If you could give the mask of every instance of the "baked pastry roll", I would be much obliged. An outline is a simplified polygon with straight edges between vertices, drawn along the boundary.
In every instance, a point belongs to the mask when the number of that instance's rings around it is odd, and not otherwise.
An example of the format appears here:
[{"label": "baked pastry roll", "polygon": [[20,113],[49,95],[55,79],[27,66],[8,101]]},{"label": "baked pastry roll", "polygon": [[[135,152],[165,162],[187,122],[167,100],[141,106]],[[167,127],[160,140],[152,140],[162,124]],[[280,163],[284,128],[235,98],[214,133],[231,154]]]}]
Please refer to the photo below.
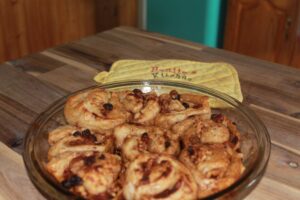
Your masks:
[{"label": "baked pastry roll", "polygon": [[178,94],[176,90],[172,90],[169,94],[163,94],[159,96],[159,101],[161,108],[160,112],[155,119],[155,125],[165,128],[169,128],[175,124],[184,120],[192,116],[198,116],[204,119],[209,119],[211,112],[209,105],[208,98],[207,96],[203,96],[192,94]]},{"label": "baked pastry roll", "polygon": [[198,120],[195,116],[191,116],[193,117],[190,117],[184,120],[179,122],[172,126],[171,130],[176,134],[180,136],[181,136],[186,133],[186,131],[192,127]]},{"label": "baked pastry roll", "polygon": [[237,128],[236,124],[229,119],[225,116],[221,114],[213,114],[211,118],[213,118],[211,119],[217,123],[220,123],[227,127],[229,131],[230,134],[228,143],[231,148],[236,151],[240,151],[241,139],[241,135]]},{"label": "baked pastry roll", "polygon": [[213,115],[212,120],[204,120],[198,116],[191,117],[176,124],[172,127],[172,131],[176,134],[180,136],[185,146],[197,144],[221,144],[225,143],[229,145],[233,150],[239,150],[240,146],[240,134],[235,125],[227,118],[221,114],[217,114],[218,120],[215,119],[215,115]]},{"label": "baked pastry roll", "polygon": [[92,151],[88,151],[84,152],[76,153],[68,152],[60,155],[50,160],[50,161],[47,165],[47,170],[59,180],[63,187],[85,198],[90,199],[111,199],[116,196],[120,189],[117,184],[117,179],[121,170],[121,159],[119,156],[107,153],[103,153]]},{"label": "baked pastry roll", "polygon": [[62,153],[67,152],[78,152],[91,151],[108,152],[112,150],[113,146],[113,139],[111,135],[103,133],[97,132],[99,133],[92,132],[88,129],[82,129],[72,126],[62,126],[54,130],[49,133],[48,140],[50,147],[48,153],[48,160]]},{"label": "baked pastry roll", "polygon": [[92,130],[99,131],[103,131],[111,129],[125,122],[129,119],[131,114],[127,112],[123,105],[120,103],[118,94],[114,92],[107,91],[102,89],[98,88],[82,92],[70,97],[67,101],[65,105],[64,111],[65,117],[68,123],[75,126],[84,127]]},{"label": "baked pastry roll", "polygon": [[123,188],[123,193],[125,198],[129,200],[151,200],[158,199],[179,200],[183,199],[188,200],[196,199],[197,195],[197,185],[192,175],[188,169],[181,163],[172,157],[164,155],[154,154],[141,154],[138,158],[131,163],[130,164],[126,172],[126,177],[125,182]]},{"label": "baked pastry roll", "polygon": [[81,131],[81,129],[77,127],[69,125],[66,125],[58,127],[50,132],[49,131],[48,138],[48,143],[51,145],[59,141],[65,137],[70,136],[77,131]]},{"label": "baked pastry roll", "polygon": [[[191,131],[194,133],[200,136],[200,139],[201,143],[206,144],[220,144],[224,143],[228,141],[230,137],[230,133],[227,127],[221,123],[217,123],[211,120],[198,120],[195,125],[195,129],[197,130]],[[190,134],[188,130],[186,134]]]},{"label": "baked pastry roll", "polygon": [[121,149],[123,158],[127,161],[132,161],[141,154],[149,152],[154,153],[166,154],[171,155],[175,155],[179,153],[179,145],[178,136],[171,132],[172,131],[162,129],[158,127],[150,126],[141,126],[130,124],[124,124],[115,128],[114,135],[116,139],[116,143],[117,147]]},{"label": "baked pastry roll", "polygon": [[158,98],[157,94],[153,92],[147,93],[143,93],[141,90],[137,89],[132,90],[134,91],[130,91],[120,92],[120,100],[124,106],[126,110],[132,113],[133,113],[133,117],[131,121],[132,123],[148,125],[153,124],[153,121],[157,114],[159,113],[160,109]]},{"label": "baked pastry roll", "polygon": [[186,146],[182,151],[179,158],[192,173],[196,180],[198,185],[198,198],[202,198],[226,188],[239,178],[244,170],[244,167],[242,161],[242,156],[238,153],[234,151],[226,144],[193,144],[195,145]]},{"label": "baked pastry roll", "polygon": [[88,156],[92,154],[94,152],[90,152],[87,151],[83,152],[65,152],[53,157],[49,160],[48,161],[45,167],[50,174],[55,177],[58,182],[61,182],[66,179],[65,175],[68,174],[69,166],[70,162],[77,157],[79,157],[83,155]]}]

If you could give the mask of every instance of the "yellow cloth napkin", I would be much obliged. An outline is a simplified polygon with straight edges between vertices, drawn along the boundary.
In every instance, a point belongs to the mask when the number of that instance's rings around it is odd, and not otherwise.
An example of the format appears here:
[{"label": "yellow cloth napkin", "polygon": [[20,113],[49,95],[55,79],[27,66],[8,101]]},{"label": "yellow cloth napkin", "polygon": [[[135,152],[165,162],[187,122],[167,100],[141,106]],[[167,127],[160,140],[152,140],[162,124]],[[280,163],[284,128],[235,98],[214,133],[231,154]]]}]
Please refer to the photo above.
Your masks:
[{"label": "yellow cloth napkin", "polygon": [[[106,83],[118,81],[135,80],[149,80],[154,79],[174,81],[187,82],[192,84],[205,86],[227,94],[240,101],[244,100],[243,99],[237,72],[233,66],[227,63],[207,63],[194,61],[166,59],[167,60],[121,60],[114,62],[109,72],[104,71],[94,77],[95,82]],[[217,108],[217,105],[213,106]]]}]

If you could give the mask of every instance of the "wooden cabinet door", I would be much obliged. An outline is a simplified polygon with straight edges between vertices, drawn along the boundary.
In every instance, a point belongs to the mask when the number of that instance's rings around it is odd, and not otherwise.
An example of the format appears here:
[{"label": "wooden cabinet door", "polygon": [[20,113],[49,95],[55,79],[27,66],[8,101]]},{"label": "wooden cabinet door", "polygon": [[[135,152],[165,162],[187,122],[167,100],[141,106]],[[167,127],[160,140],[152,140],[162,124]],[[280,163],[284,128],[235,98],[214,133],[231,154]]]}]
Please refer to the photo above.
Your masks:
[{"label": "wooden cabinet door", "polygon": [[28,54],[39,51],[60,44],[79,39],[79,38],[121,25],[133,26],[137,26],[138,0],[0,0],[0,63],[7,60],[15,59]]},{"label": "wooden cabinet door", "polygon": [[288,65],[290,65],[292,61],[292,57],[296,41],[297,17],[299,2],[298,0],[228,0],[228,4],[227,13],[225,33],[224,48],[233,51],[243,54],[263,59]]}]

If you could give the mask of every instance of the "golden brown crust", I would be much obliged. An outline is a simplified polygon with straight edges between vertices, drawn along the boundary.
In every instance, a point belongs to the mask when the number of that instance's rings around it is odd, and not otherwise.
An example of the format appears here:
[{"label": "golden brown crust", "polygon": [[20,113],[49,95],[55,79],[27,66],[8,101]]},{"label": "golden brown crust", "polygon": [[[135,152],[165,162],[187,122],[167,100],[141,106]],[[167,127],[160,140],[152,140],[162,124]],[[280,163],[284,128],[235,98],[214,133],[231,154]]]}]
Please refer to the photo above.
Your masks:
[{"label": "golden brown crust", "polygon": [[63,126],[56,129],[49,133],[48,139],[50,146],[48,153],[48,158],[49,160],[56,156],[65,152],[80,152],[89,151],[108,152],[112,150],[113,144],[113,138],[109,134],[92,132],[88,129],[84,129],[71,126]]},{"label": "golden brown crust", "polygon": [[228,151],[226,145],[222,144],[207,144],[205,145],[199,145],[189,146],[181,152],[180,159],[191,171],[197,182],[198,186],[198,197],[202,198],[209,195],[226,188],[239,178],[242,173],[244,169],[241,158],[238,154],[234,153],[235,154],[231,155],[231,151]]},{"label": "golden brown crust", "polygon": [[160,111],[160,107],[156,93],[142,93],[140,90],[136,89],[132,91],[130,91],[120,92],[120,100],[121,102],[124,106],[126,110],[132,113],[133,113],[133,117],[130,121],[130,122],[138,124],[148,125],[153,124],[153,121],[156,116]]},{"label": "golden brown crust", "polygon": [[51,131],[48,135],[48,142],[51,146],[52,145],[57,142],[64,138],[65,137],[70,136],[76,131],[80,129],[74,126],[68,125],[64,125],[66,126],[61,126]]},{"label": "golden brown crust", "polygon": [[105,90],[99,89],[95,89],[87,91],[72,96],[67,100],[64,111],[65,117],[69,124],[87,128],[97,131],[109,130],[120,124],[125,123],[129,117],[130,119],[130,113],[126,111],[122,105],[119,100],[119,96],[114,92],[109,92]]},{"label": "golden brown crust", "polygon": [[140,154],[148,152],[152,153],[156,153],[172,155],[177,155],[179,152],[179,147],[178,136],[170,131],[162,129],[158,127],[150,126],[140,126],[129,124],[124,124],[117,127],[114,132],[114,137],[116,138],[116,142],[117,146],[121,149],[124,160],[129,161],[133,160]]},{"label": "golden brown crust", "polygon": [[136,200],[157,199],[174,199],[172,200],[181,199],[196,199],[197,193],[197,185],[195,181],[187,168],[182,164],[175,159],[169,156],[164,155],[152,154],[141,154],[138,158],[131,163],[128,168],[126,174],[126,180],[123,188],[123,192],[126,199]]},{"label": "golden brown crust", "polygon": [[[242,154],[237,152],[240,142],[240,135],[235,126],[230,120],[223,116],[221,121],[220,119],[217,120],[203,120],[194,118],[189,120],[190,126],[181,136],[184,144],[184,148],[181,152],[179,159],[190,169],[198,184],[198,198],[202,198],[224,189],[229,186],[240,177],[244,170],[244,167],[242,161]],[[235,142],[233,145],[231,138],[235,137]]]},{"label": "golden brown crust", "polygon": [[73,192],[82,196],[89,199],[96,199],[100,197],[103,199],[110,199],[115,196],[118,192],[120,188],[116,187],[116,181],[120,172],[121,168],[121,158],[118,156],[112,154],[95,152],[93,151],[85,151],[87,152],[73,153],[68,152],[61,154],[55,158],[51,159],[47,166],[48,171],[53,174],[62,185]]},{"label": "golden brown crust", "polygon": [[93,154],[71,163],[70,168],[71,174],[79,176],[82,180],[82,184],[74,187],[71,189],[76,193],[81,194],[84,198],[95,199],[110,199],[115,196],[119,190],[119,188],[116,188],[116,181],[121,170],[121,158],[115,155],[106,153],[100,154],[102,153],[93,153]]},{"label": "golden brown crust", "polygon": [[168,94],[164,94],[160,95],[159,100],[161,108],[161,112],[157,116],[155,119],[155,125],[165,128],[170,128],[177,123],[181,122],[186,119],[192,116],[197,116],[203,119],[209,119],[211,114],[211,110],[208,103],[208,97],[192,94],[179,94],[174,90]]},{"label": "golden brown crust", "polygon": [[104,152],[109,152],[112,150],[113,144],[112,136],[108,134],[98,133],[92,132],[87,129],[78,128],[73,126],[63,126],[51,131],[48,138],[50,145],[48,153],[48,158],[49,162],[46,164],[46,168],[50,174],[51,174],[65,187],[73,192],[86,198],[93,199],[101,197],[103,199],[111,199],[111,197],[115,196],[120,188],[115,187],[115,183],[121,170],[121,158],[118,156]]}]

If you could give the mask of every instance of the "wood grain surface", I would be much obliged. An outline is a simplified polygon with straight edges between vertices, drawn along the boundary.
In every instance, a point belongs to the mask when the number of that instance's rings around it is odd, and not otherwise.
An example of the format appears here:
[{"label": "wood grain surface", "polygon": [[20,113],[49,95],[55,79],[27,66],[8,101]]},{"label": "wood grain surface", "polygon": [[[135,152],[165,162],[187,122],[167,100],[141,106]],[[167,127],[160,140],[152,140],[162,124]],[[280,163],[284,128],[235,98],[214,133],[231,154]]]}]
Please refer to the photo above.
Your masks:
[{"label": "wood grain surface", "polygon": [[[55,47],[29,56],[0,65],[0,141],[16,152],[12,158],[18,157],[23,150],[22,141],[29,126],[36,116],[54,101],[69,93],[95,84],[91,78],[99,72],[108,69],[113,62],[120,59],[162,59],[171,58],[213,62],[219,61],[231,63],[237,69],[246,103],[256,112],[268,128],[272,142],[272,151],[268,167],[265,176],[259,185],[246,199],[297,199],[300,195],[300,145],[300,70],[295,69],[221,50],[215,49],[169,37],[125,27],[120,27],[64,45]],[[0,168],[2,174],[4,168]]]}]

